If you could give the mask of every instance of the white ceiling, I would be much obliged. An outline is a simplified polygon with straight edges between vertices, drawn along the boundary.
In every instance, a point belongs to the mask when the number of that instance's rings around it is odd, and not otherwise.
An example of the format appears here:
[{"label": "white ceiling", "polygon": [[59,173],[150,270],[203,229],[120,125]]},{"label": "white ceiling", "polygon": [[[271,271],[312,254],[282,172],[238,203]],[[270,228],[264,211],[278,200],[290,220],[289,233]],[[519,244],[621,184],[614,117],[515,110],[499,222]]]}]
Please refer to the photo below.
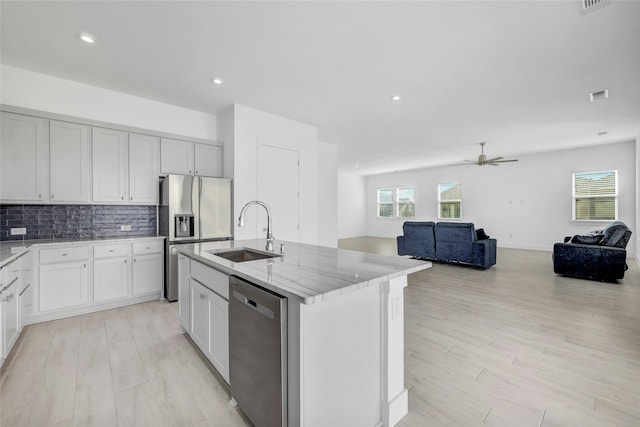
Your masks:
[{"label": "white ceiling", "polygon": [[[640,1],[613,1],[588,14],[583,12],[579,0],[556,1],[270,2],[154,1],[130,2],[28,2],[1,1],[1,63],[214,114],[236,103],[318,126],[321,141],[339,144],[339,167],[367,174],[454,163],[478,157],[480,141],[487,141],[486,155],[516,156],[528,153],[635,139],[640,129]],[[610,99],[590,104],[588,92],[609,89]],[[98,39],[93,46],[83,44],[75,35],[87,31]],[[215,75],[224,78],[224,86],[215,86],[210,81]],[[390,100],[395,93],[402,97],[398,103]]]}]

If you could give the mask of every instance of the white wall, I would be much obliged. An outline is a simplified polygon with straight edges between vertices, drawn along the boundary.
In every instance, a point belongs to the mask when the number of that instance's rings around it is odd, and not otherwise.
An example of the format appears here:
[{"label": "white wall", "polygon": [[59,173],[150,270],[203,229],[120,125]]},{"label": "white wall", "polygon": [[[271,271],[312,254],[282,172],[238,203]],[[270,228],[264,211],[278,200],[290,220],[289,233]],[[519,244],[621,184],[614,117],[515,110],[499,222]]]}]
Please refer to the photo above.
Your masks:
[{"label": "white wall", "polygon": [[[344,172],[338,172],[338,239],[366,236],[368,232],[366,227],[367,213],[366,207],[367,193],[366,178],[356,173]],[[380,234],[370,234],[377,237]]]},{"label": "white wall", "polygon": [[636,227],[633,231],[636,237],[636,261],[640,266],[640,129],[636,141],[635,147],[636,153]]},{"label": "white wall", "polygon": [[338,225],[337,202],[338,181],[337,174],[337,158],[338,152],[337,145],[318,141],[318,185],[318,237],[317,244],[322,246],[337,247],[338,233],[337,229]]},{"label": "white wall", "polygon": [[216,116],[118,92],[5,65],[0,65],[0,103],[7,105],[101,121],[208,140],[216,140]]},{"label": "white wall", "polygon": [[[225,155],[225,171],[233,171],[234,187],[234,217],[238,214],[245,203],[257,199],[257,173],[259,161],[257,154],[261,145],[265,145],[298,151],[300,161],[299,180],[300,198],[299,203],[300,241],[304,243],[319,244],[319,226],[330,227],[331,221],[320,220],[320,215],[335,215],[335,203],[330,212],[325,206],[320,210],[319,203],[326,200],[334,189],[335,181],[325,179],[329,172],[320,172],[320,162],[324,162],[323,168],[335,169],[334,161],[333,148],[318,143],[316,127],[240,105],[233,105],[221,115],[224,127],[233,126],[233,131],[222,130],[218,133],[225,136],[225,152],[233,144],[233,159]],[[239,229],[236,223],[234,233],[236,239],[264,238],[263,232],[248,226]],[[321,232],[331,236],[335,235],[335,228],[331,230],[325,228]],[[273,231],[277,239],[277,230]]]},{"label": "white wall", "polygon": [[[580,223],[572,222],[572,173],[578,171],[593,171],[615,169],[619,170],[619,219],[629,225],[636,223],[636,141],[525,156],[521,156],[518,163],[509,163],[494,167],[463,166],[434,168],[372,176],[366,179],[366,234],[371,236],[392,237],[402,234],[402,219],[382,219],[376,217],[376,190],[380,188],[415,186],[416,218],[411,220],[437,221],[437,183],[462,182],[462,221],[473,223],[498,241],[498,246],[550,251],[554,242],[562,241],[562,237],[602,228],[603,222]],[[630,257],[636,254],[636,240],[632,239],[627,248]]]}]

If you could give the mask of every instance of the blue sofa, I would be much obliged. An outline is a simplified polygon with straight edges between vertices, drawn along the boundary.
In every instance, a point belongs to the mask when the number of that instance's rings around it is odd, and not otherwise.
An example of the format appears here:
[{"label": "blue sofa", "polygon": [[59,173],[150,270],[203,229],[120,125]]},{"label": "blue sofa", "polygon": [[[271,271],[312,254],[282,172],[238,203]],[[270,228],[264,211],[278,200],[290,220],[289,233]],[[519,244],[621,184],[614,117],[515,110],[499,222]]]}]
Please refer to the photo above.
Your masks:
[{"label": "blue sofa", "polygon": [[626,246],[632,233],[624,223],[617,221],[608,225],[605,229],[592,232],[585,235],[578,235],[566,238],[564,243],[554,243],[552,258],[555,273],[568,277],[609,282],[613,282],[623,278],[627,269],[626,258]]},{"label": "blue sofa", "polygon": [[398,255],[408,255],[414,257],[436,261],[466,264],[483,268],[487,268],[496,264],[496,240],[490,238],[479,240],[473,223],[436,222],[404,222],[403,227],[403,235],[397,237]]}]

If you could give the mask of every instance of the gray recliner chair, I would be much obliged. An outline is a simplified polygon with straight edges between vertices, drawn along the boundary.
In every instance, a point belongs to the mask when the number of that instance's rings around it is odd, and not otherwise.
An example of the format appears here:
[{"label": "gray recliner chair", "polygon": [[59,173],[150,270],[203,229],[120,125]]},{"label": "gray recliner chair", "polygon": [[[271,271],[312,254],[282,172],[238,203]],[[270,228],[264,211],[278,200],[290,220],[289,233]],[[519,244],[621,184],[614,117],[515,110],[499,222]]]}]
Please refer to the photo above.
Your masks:
[{"label": "gray recliner chair", "polygon": [[569,277],[610,282],[614,282],[623,278],[627,269],[626,258],[626,246],[633,232],[622,222],[617,221],[608,225],[605,229],[589,233],[585,235],[579,235],[565,238],[565,243],[554,243],[553,257],[554,273]]}]

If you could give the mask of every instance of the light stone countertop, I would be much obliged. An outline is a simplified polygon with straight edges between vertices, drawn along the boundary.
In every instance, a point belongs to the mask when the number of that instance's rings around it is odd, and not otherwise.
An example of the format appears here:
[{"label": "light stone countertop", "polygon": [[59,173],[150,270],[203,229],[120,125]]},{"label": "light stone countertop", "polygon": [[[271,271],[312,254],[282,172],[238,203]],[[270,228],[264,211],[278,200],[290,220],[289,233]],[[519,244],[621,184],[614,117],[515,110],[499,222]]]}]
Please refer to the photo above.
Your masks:
[{"label": "light stone countertop", "polygon": [[223,252],[231,248],[249,248],[265,252],[265,239],[181,244],[175,247],[181,253],[228,275],[236,275],[265,288],[290,298],[294,298],[305,304],[317,303],[330,298],[426,269],[431,267],[431,262],[398,257],[380,255],[348,250],[282,241],[276,241],[274,253],[279,254],[280,244],[284,244],[284,253],[282,257],[241,262],[233,262],[215,255],[216,252]]},{"label": "light stone countertop", "polygon": [[159,238],[164,239],[164,236],[129,236],[125,237],[102,237],[82,239],[62,239],[22,240],[0,241],[0,267],[4,266],[20,256],[34,246],[47,245],[67,245],[86,243],[102,243],[123,241],[157,239]]}]

